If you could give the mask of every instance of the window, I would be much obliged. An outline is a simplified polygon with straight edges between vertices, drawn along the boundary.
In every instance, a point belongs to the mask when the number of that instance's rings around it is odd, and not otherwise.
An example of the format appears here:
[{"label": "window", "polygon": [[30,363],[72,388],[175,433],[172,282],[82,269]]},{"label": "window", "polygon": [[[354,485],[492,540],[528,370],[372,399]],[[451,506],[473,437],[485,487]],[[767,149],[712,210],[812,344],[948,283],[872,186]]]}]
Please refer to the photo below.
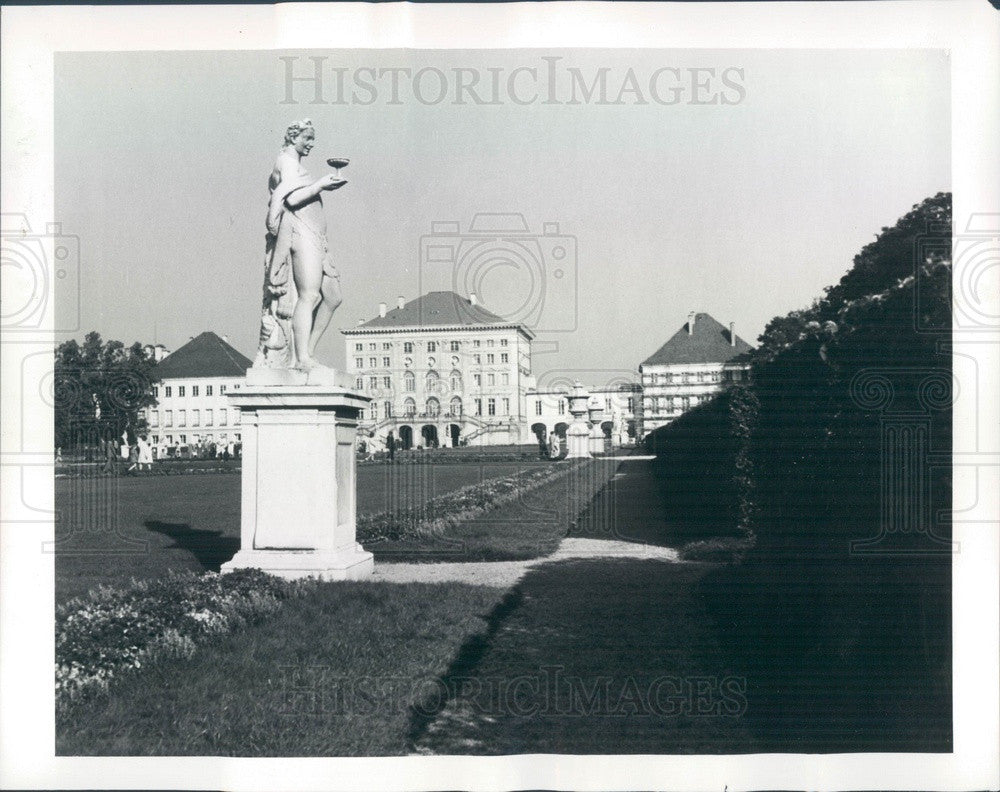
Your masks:
[{"label": "window", "polygon": [[413,342],[405,342],[403,345],[403,349],[404,353],[413,353]]},{"label": "window", "polygon": [[387,400],[383,405],[383,413],[385,418],[392,418],[392,402]]},{"label": "window", "polygon": [[369,346],[369,350],[371,351],[375,351],[377,347],[376,343],[370,343]]},{"label": "window", "polygon": [[705,378],[705,374],[706,373],[699,371],[696,376],[699,383],[704,382]]},{"label": "window", "polygon": [[456,396],[451,399],[450,404],[450,414],[457,417],[462,415],[462,401],[460,397]]},{"label": "window", "polygon": [[500,344],[503,348],[504,347],[508,346],[508,339],[501,339]]},{"label": "window", "polygon": [[363,377],[357,377],[355,381],[355,390],[363,390],[364,385],[363,384]]},{"label": "window", "polygon": [[220,384],[219,389],[220,395],[225,394],[226,392],[227,386],[224,384]]},{"label": "window", "polygon": [[477,365],[481,365],[481,355],[476,353],[473,357],[474,364]]},{"label": "window", "polygon": [[391,388],[391,376],[384,376],[382,379],[383,386],[386,390]]},{"label": "window", "polygon": [[436,352],[436,348],[437,346],[436,342],[432,341],[427,341],[427,352],[430,353]]},{"label": "window", "polygon": [[450,341],[450,351],[454,352],[458,352],[460,349],[460,341]]},{"label": "window", "polygon": [[496,398],[488,398],[487,403],[487,414],[491,416],[496,415]]},{"label": "window", "polygon": [[391,349],[391,343],[385,341],[382,345],[382,350],[387,351]]},{"label": "window", "polygon": [[482,416],[482,399],[478,398],[475,401],[475,416]]},{"label": "window", "polygon": [[157,427],[159,424],[159,411],[152,411],[150,418],[151,418],[150,423],[151,427]]},{"label": "window", "polygon": [[214,422],[214,409],[205,409],[205,426],[213,426]]},{"label": "window", "polygon": [[164,390],[165,392],[165,398],[166,396],[168,398],[172,396],[172,387],[170,386],[166,386]]},{"label": "window", "polygon": [[241,386],[242,385],[238,382],[233,384],[233,389],[239,389]]},{"label": "window", "polygon": [[192,426],[200,426],[200,410],[194,409],[192,412]]},{"label": "window", "polygon": [[566,404],[565,400],[560,399],[558,403],[558,415],[565,415]]},{"label": "window", "polygon": [[440,404],[438,400],[432,397],[427,400],[425,409],[428,416],[431,417],[437,417],[440,413]]},{"label": "window", "polygon": [[686,412],[690,407],[690,398],[686,396],[681,397],[681,409]]},{"label": "window", "polygon": [[416,412],[416,404],[414,398],[407,397],[404,401],[404,412],[405,416],[410,417],[415,416]]},{"label": "window", "polygon": [[361,357],[356,357],[355,360],[355,367],[359,369],[363,368],[364,364],[364,359]]},{"label": "window", "polygon": [[155,399],[159,399],[159,386],[153,386],[153,396]]},{"label": "window", "polygon": [[182,386],[178,386],[178,396],[180,397],[184,397],[186,388],[185,386],[181,385]]},{"label": "window", "polygon": [[178,426],[182,427],[186,426],[186,410],[178,410]]},{"label": "window", "polygon": [[391,364],[390,358],[386,356],[382,358],[382,365],[384,368],[388,368]]},{"label": "window", "polygon": [[180,444],[186,444],[187,442],[187,438],[186,434],[183,434],[179,435],[179,440]]},{"label": "window", "polygon": [[415,390],[415,376],[412,371],[405,371],[403,377],[403,391],[411,392]]},{"label": "window", "polygon": [[355,346],[355,352],[359,352],[363,351],[363,344],[361,343],[356,343]]},{"label": "window", "polygon": [[366,418],[366,410],[362,407],[359,411],[358,417],[359,421],[364,421]]},{"label": "window", "polygon": [[473,341],[473,346],[478,349],[481,345],[481,341],[477,339]]},{"label": "window", "polygon": [[492,339],[488,339],[487,342],[487,347],[493,347],[494,345],[494,340]]},{"label": "window", "polygon": [[535,416],[541,416],[543,412],[543,406],[541,400],[537,400],[535,404]]},{"label": "window", "polygon": [[501,353],[500,359],[501,363],[508,363],[509,361],[509,357],[508,353]]},{"label": "window", "polygon": [[494,364],[495,360],[495,355],[491,353],[487,355],[487,364]]},{"label": "window", "polygon": [[219,426],[226,426],[228,421],[228,410],[224,409],[219,409]]},{"label": "window", "polygon": [[509,385],[509,382],[510,378],[508,373],[503,373],[501,376],[501,384],[504,385]]},{"label": "window", "polygon": [[479,374],[474,374],[473,377],[475,386],[478,388],[482,386],[482,376]]},{"label": "window", "polygon": [[487,377],[487,385],[490,386],[495,386],[496,382],[495,381],[495,376],[493,373],[489,373]]},{"label": "window", "polygon": [[612,411],[612,401],[610,397],[606,397],[605,400],[605,409],[608,413]]},{"label": "window", "polygon": [[452,391],[460,391],[462,388],[462,383],[461,376],[460,372],[456,371],[452,371],[450,375],[450,387]]},{"label": "window", "polygon": [[426,391],[434,393],[438,392],[440,383],[440,378],[436,371],[429,371],[426,377]]},{"label": "window", "polygon": [[375,376],[370,376],[369,379],[369,389],[373,390],[377,389],[378,385],[378,378]]},{"label": "window", "polygon": [[193,385],[192,388],[192,396],[194,397],[198,397],[199,395],[199,386],[197,385]]},{"label": "window", "polygon": [[502,414],[510,414],[510,399],[506,397],[502,399]]},{"label": "window", "polygon": [[213,394],[213,385],[208,384],[210,385],[206,385],[206,396],[212,396]]},{"label": "window", "polygon": [[629,397],[627,400],[627,411],[631,413],[634,411],[634,397]]},{"label": "window", "polygon": [[376,357],[373,357],[369,358],[369,367],[372,368],[376,368],[378,364],[378,360]]}]

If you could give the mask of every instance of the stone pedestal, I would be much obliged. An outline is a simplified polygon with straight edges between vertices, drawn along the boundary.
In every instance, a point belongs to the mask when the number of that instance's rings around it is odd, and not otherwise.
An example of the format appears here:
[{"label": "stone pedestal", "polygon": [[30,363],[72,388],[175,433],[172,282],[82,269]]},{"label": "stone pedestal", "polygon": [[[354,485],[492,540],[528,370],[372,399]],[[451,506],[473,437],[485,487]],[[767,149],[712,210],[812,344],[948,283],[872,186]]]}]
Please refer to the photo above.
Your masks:
[{"label": "stone pedestal", "polygon": [[230,402],[241,410],[242,452],[241,548],[234,558],[222,566],[222,572],[251,567],[286,578],[317,577],[326,580],[360,579],[373,573],[373,556],[356,542],[356,476],[355,441],[359,412],[371,400],[337,383],[342,376],[330,371],[315,373],[254,369],[248,372],[247,386],[228,394]]}]

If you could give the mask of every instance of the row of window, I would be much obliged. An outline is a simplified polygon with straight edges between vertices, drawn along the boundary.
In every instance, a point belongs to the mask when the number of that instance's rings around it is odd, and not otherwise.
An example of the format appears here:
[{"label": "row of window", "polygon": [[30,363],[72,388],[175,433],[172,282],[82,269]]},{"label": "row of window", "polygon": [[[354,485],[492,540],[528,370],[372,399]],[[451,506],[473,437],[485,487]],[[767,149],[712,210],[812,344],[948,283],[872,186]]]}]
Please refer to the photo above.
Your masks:
[{"label": "row of window", "polygon": [[724,380],[737,382],[743,380],[743,370],[733,370],[722,373],[718,371],[710,372],[701,371],[696,372],[660,373],[661,374],[648,373],[643,375],[643,385],[664,385],[685,383],[717,383]]},{"label": "row of window", "polygon": [[[178,398],[183,398],[187,396],[188,386],[183,385],[173,386],[167,385],[162,387],[162,394],[163,398],[172,398],[176,387],[176,394]],[[201,389],[199,385],[190,385],[190,397],[199,397],[201,394]],[[214,387],[211,383],[204,386],[204,396],[214,396]],[[157,385],[153,387],[153,396],[157,399],[161,399],[161,386]],[[221,395],[226,393],[227,389],[227,384],[219,384],[217,392]],[[240,384],[235,382],[232,386],[233,389],[239,389]]]},{"label": "row of window", "polygon": [[[435,398],[431,397],[424,404],[420,417],[461,417],[463,413],[463,404],[461,398],[455,397],[450,400],[447,412],[442,412],[442,404]],[[479,416],[486,415],[490,416],[510,414],[510,399],[506,397],[498,398],[474,398],[474,415]],[[374,401],[370,407],[362,411],[361,419],[376,421],[393,417],[393,406],[391,401],[385,401],[380,404]],[[403,402],[403,408],[402,417],[412,418],[418,415],[416,401],[408,396]]]},{"label": "row of window", "polygon": [[[355,387],[359,390],[365,390],[366,382],[369,390],[385,389],[389,391],[392,387],[392,376],[370,376],[366,377],[358,376],[355,381]],[[429,392],[443,392],[443,384],[439,375],[432,371],[425,376],[425,389]],[[507,372],[499,375],[491,373],[485,375],[486,386],[510,386],[510,376]],[[404,392],[414,392],[416,388],[416,375],[412,372],[404,372],[402,379]],[[452,372],[449,379],[450,391],[459,392],[463,390],[462,375],[458,372]],[[476,388],[482,388],[484,381],[484,377],[480,374],[473,374],[473,382]]]},{"label": "row of window", "polygon": [[[368,368],[391,368],[391,358],[387,356],[379,357],[372,356],[367,359]],[[365,357],[354,357],[354,368],[359,369],[365,368]],[[496,355],[492,353],[486,353],[486,365],[492,365],[496,363]],[[509,353],[500,353],[499,357],[501,365],[509,363]],[[473,365],[482,365],[483,356],[479,354],[473,354]],[[428,368],[434,368],[437,364],[436,358],[430,357],[425,360]],[[410,369],[413,365],[413,359],[406,356],[403,360],[403,366]],[[459,356],[452,356],[451,365],[456,368],[461,362]]]},{"label": "row of window", "polygon": [[[181,409],[176,411],[177,422],[175,426],[181,427],[214,426],[217,418],[219,426],[227,426],[229,422],[228,418],[229,410],[221,408],[219,409],[193,409],[189,410]],[[174,410],[167,409],[163,411],[162,424],[165,428],[174,426]],[[160,427],[161,415],[159,410],[151,410],[149,416],[150,428]],[[237,426],[240,422],[239,410],[233,409],[233,424]]]},{"label": "row of window", "polygon": [[[430,353],[447,350],[454,352],[460,351],[461,342],[457,340],[448,341],[426,341],[426,351]],[[414,347],[414,342],[403,342],[403,353],[412,354]],[[355,352],[365,352],[365,343],[358,341],[355,345]],[[381,342],[381,351],[390,351],[393,346],[391,342]],[[368,351],[376,351],[380,345],[374,341],[367,344]],[[495,339],[485,339],[485,347],[494,347]],[[482,342],[478,339],[474,339],[471,344],[475,348],[481,348]],[[508,347],[508,339],[500,339],[499,346]]]},{"label": "row of window", "polygon": [[652,412],[666,413],[683,412],[700,403],[700,398],[695,395],[690,396],[649,398],[644,400],[644,406],[647,411]]},{"label": "row of window", "polygon": [[[543,415],[544,401],[544,397],[535,402],[535,415],[539,416]],[[557,410],[559,415],[564,415],[566,411],[566,402],[564,398],[560,398],[557,404]],[[611,413],[613,408],[612,397],[605,397],[605,408],[606,412]],[[630,396],[627,400],[626,412],[631,413],[634,411],[634,399]]]}]

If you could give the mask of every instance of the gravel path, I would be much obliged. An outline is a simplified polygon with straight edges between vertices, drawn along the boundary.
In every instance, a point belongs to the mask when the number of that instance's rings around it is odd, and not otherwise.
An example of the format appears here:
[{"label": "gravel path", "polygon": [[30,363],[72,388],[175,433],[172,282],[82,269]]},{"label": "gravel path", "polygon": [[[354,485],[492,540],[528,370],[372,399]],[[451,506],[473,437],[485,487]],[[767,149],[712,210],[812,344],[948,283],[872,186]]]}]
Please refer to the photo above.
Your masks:
[{"label": "gravel path", "polygon": [[377,562],[371,580],[397,583],[420,582],[458,582],[502,588],[508,588],[518,582],[529,569],[540,564],[571,559],[596,558],[628,558],[674,562],[679,561],[676,549],[623,541],[580,538],[567,538],[562,540],[556,551],[550,556],[522,561],[435,563]]}]

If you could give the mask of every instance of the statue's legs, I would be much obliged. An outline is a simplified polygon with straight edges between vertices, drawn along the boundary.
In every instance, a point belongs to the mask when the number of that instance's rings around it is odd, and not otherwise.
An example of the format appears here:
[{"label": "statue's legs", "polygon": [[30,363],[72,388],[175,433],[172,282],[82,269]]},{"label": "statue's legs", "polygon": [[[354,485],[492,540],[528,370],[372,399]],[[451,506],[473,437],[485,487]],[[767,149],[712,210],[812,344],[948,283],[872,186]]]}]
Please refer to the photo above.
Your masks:
[{"label": "statue's legs", "polygon": [[321,300],[315,311],[312,330],[310,334],[307,353],[310,358],[314,356],[317,343],[327,328],[336,310],[340,306],[342,299],[339,277],[335,275],[331,276],[328,271],[324,270],[321,288]]},{"label": "statue's legs", "polygon": [[313,327],[313,316],[322,299],[321,290],[324,278],[322,256],[309,245],[304,245],[297,249],[293,248],[292,259],[294,280],[297,292],[297,298],[292,317],[292,329],[297,368],[311,368],[319,364],[311,357],[310,338]]}]

